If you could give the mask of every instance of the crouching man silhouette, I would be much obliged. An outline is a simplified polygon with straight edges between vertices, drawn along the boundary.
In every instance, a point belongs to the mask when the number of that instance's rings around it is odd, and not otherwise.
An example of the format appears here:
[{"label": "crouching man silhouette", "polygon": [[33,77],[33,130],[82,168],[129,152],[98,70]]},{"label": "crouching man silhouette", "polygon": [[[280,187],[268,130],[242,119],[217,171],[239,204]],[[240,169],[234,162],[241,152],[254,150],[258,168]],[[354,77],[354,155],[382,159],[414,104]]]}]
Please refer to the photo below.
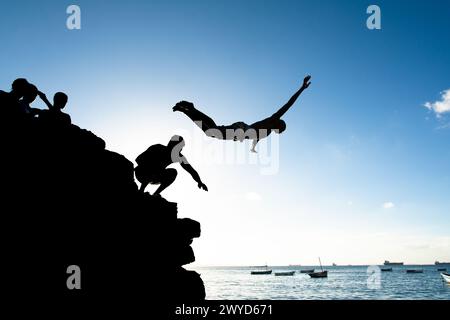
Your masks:
[{"label": "crouching man silhouette", "polygon": [[180,136],[177,135],[172,137],[167,146],[159,144],[150,146],[147,150],[137,157],[136,161],[138,165],[135,169],[136,177],[141,184],[140,192],[144,193],[148,184],[160,185],[153,195],[158,195],[175,181],[177,174],[176,169],[166,167],[177,162],[188,172],[197,183],[199,188],[208,191],[207,186],[202,182],[198,173],[188,162],[186,158],[180,153],[185,144],[184,139]]}]

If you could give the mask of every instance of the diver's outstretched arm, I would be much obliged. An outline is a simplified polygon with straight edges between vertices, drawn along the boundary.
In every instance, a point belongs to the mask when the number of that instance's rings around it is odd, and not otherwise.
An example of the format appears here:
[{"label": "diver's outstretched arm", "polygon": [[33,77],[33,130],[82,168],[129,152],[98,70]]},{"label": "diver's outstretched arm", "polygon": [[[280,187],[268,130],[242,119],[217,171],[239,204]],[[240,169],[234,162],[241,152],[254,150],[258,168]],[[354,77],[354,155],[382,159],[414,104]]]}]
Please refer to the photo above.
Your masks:
[{"label": "diver's outstretched arm", "polygon": [[195,108],[193,103],[185,101],[180,101],[173,107],[173,111],[179,111],[183,113],[187,116],[199,127],[204,131],[206,131],[211,129],[215,129],[217,126],[213,119],[208,116]]},{"label": "diver's outstretched arm", "polygon": [[304,78],[303,84],[301,88],[294,94],[286,104],[275,113],[270,117],[280,119],[289,109],[296,101],[300,95],[304,90],[308,88],[311,83],[311,82],[308,81],[312,78],[308,75],[308,76]]}]

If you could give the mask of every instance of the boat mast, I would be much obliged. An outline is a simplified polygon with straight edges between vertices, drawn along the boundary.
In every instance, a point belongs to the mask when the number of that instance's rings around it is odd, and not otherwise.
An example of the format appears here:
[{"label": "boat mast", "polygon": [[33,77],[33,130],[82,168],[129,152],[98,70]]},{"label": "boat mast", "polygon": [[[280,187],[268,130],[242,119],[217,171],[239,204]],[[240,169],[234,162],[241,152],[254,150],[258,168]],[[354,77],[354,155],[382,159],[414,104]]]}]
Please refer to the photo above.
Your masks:
[{"label": "boat mast", "polygon": [[320,257],[319,256],[319,261],[322,272],[323,272],[323,267],[322,266]]}]

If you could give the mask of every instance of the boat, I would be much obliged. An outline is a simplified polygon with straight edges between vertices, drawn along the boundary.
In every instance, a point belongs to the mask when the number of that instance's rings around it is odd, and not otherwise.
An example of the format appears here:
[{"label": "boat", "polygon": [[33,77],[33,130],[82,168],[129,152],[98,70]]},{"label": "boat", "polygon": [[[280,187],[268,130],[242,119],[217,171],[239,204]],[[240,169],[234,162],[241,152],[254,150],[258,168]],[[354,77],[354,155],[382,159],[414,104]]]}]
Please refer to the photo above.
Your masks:
[{"label": "boat", "polygon": [[437,271],[441,271],[446,272],[447,270],[447,268],[438,268]]},{"label": "boat", "polygon": [[316,272],[308,273],[308,275],[312,278],[327,278],[328,274],[328,271],[324,270],[323,269],[320,258],[319,256],[319,264],[320,262],[321,271],[320,272]]},{"label": "boat", "polygon": [[251,275],[267,275],[272,273],[272,270],[262,270],[258,271],[251,271]]},{"label": "boat", "polygon": [[312,278],[326,278],[328,274],[328,271],[320,271],[322,272],[317,272],[309,273],[308,275]]},{"label": "boat", "polygon": [[338,265],[335,263],[333,263],[332,266],[335,267]]},{"label": "boat", "polygon": [[386,260],[385,262],[384,260],[384,265],[387,266],[393,266],[400,265],[404,265],[404,263],[402,262],[391,262]]},{"label": "boat", "polygon": [[393,270],[393,268],[381,268],[381,271],[384,272],[392,272]]},{"label": "boat", "polygon": [[435,265],[450,265],[450,262],[443,262],[435,261]]},{"label": "boat", "polygon": [[265,268],[265,270],[255,270],[250,272],[250,274],[255,275],[271,274],[272,273],[272,269],[268,269],[266,264],[265,266],[255,267],[258,268]]},{"label": "boat", "polygon": [[300,270],[300,273],[314,273],[315,269],[302,269],[304,270]]},{"label": "boat", "polygon": [[409,273],[423,273],[423,269],[407,269],[406,272]]},{"label": "boat", "polygon": [[450,283],[450,274],[446,272],[442,273],[441,274],[441,275],[443,279],[446,283]]},{"label": "boat", "polygon": [[277,276],[293,276],[295,273],[295,271],[288,271],[286,272],[275,272],[274,275]]}]

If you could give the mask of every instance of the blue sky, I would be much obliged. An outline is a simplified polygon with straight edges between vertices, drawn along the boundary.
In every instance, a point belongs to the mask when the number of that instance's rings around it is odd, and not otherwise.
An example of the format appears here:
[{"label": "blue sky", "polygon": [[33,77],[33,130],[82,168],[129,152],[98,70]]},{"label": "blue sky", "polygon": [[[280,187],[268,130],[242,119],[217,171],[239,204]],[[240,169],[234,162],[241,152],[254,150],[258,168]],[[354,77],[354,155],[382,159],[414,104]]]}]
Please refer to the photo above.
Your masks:
[{"label": "blue sky", "polygon": [[[449,189],[450,185],[450,112],[437,113],[423,106],[441,100],[441,92],[450,88],[450,41],[450,5],[448,1],[205,1],[152,1],[17,1],[0,4],[0,35],[4,44],[0,52],[0,87],[5,90],[16,77],[25,76],[50,96],[57,91],[68,92],[70,100],[67,109],[75,123],[102,136],[110,149],[123,153],[131,160],[153,143],[163,143],[175,133],[182,133],[187,141],[185,155],[198,170],[211,192],[201,192],[187,174],[180,174],[178,180],[164,195],[179,204],[180,216],[189,216],[202,222],[203,236],[194,242],[198,264],[210,265],[315,263],[319,254],[325,263],[379,263],[386,259],[423,263],[450,259]],[[247,155],[248,145],[204,139],[188,119],[170,110],[178,100],[189,99],[223,125],[241,120],[251,123],[271,114],[284,104],[300,85],[305,74],[312,74],[312,85],[285,116],[288,130],[279,137],[279,171],[274,175],[262,175],[259,165],[244,163],[214,163],[211,155],[225,148]],[[381,7],[382,30],[368,30],[366,9],[372,3]],[[72,3],[81,7],[81,30],[67,30],[66,9]],[[35,107],[44,107],[38,100]]]}]

